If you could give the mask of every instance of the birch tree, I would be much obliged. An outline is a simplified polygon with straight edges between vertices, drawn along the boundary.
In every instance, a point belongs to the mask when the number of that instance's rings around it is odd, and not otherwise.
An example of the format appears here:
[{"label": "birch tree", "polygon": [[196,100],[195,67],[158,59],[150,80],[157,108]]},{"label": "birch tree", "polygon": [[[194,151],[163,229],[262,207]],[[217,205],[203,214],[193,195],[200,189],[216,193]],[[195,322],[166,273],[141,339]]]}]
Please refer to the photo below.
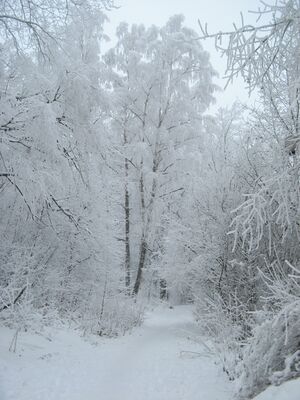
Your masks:
[{"label": "birch tree", "polygon": [[[140,228],[138,240],[131,237],[134,241],[131,246],[139,249],[136,259],[135,276],[132,291],[135,296],[139,292],[145,267],[150,265],[155,246],[155,239],[159,230],[159,223],[170,193],[183,191],[185,187],[178,187],[176,180],[172,180],[172,171],[177,162],[184,143],[190,140],[201,140],[202,115],[212,101],[214,88],[212,81],[214,73],[209,63],[209,58],[195,38],[197,33],[183,26],[183,16],[173,16],[163,28],[152,27],[147,29],[143,26],[132,26],[131,31],[125,23],[120,25],[117,31],[118,43],[105,57],[112,67],[110,81],[116,95],[116,115],[123,115],[123,122],[127,114],[126,132],[126,142],[124,138],[125,124],[118,133],[123,136],[123,144],[128,143],[125,155],[125,177],[129,174],[136,185],[130,194],[131,212],[139,222]],[[128,213],[125,217],[125,223],[128,224]],[[128,226],[132,226],[131,220]]]}]

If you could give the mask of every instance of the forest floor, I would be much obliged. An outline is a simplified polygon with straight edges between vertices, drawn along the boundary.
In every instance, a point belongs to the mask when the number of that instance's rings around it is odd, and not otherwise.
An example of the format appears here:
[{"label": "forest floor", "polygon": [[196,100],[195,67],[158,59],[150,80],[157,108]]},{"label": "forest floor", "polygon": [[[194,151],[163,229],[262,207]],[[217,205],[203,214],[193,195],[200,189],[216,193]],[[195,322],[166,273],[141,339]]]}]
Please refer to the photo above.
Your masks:
[{"label": "forest floor", "polygon": [[205,345],[195,341],[197,328],[193,318],[191,306],[180,306],[173,309],[161,307],[147,314],[142,326],[134,329],[132,333],[116,339],[107,339],[91,337],[83,338],[73,331],[57,330],[41,335],[26,333],[19,333],[15,352],[8,352],[15,331],[4,328],[0,328],[0,400],[7,400],[199,400],[232,400],[232,386],[213,358],[207,351]]}]

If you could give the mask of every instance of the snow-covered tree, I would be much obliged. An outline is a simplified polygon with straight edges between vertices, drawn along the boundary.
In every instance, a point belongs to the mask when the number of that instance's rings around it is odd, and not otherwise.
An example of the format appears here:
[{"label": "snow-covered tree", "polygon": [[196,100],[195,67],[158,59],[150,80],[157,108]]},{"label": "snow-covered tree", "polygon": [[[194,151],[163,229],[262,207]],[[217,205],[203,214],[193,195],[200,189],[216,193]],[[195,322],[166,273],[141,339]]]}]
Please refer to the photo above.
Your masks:
[{"label": "snow-covered tree", "polygon": [[[233,32],[211,35],[203,28],[204,37],[214,36],[218,48],[228,56],[227,76],[230,80],[240,73],[248,85],[250,92],[256,90],[261,102],[250,110],[247,127],[250,134],[245,145],[246,150],[245,177],[248,183],[244,192],[244,200],[235,208],[229,230],[234,239],[234,255],[241,268],[235,273],[242,274],[245,268],[252,276],[251,280],[254,291],[242,299],[241,306],[252,312],[247,318],[251,328],[250,332],[254,335],[244,353],[245,358],[242,367],[241,395],[246,398],[261,390],[273,380],[273,375],[280,376],[281,381],[293,375],[291,366],[299,348],[299,342],[295,337],[298,327],[296,315],[298,311],[298,291],[294,289],[294,278],[289,278],[292,269],[297,270],[300,261],[299,242],[299,86],[299,1],[285,0],[272,5],[264,4],[264,9],[258,10],[258,15],[263,22],[260,26],[246,26],[242,20],[242,27],[236,27]],[[277,345],[270,345],[270,335],[274,335]],[[243,288],[248,280],[242,279],[238,287]],[[227,46],[219,44],[222,38],[225,42],[228,37]],[[280,300],[273,295],[281,293]],[[253,309],[247,308],[252,303]]]},{"label": "snow-covered tree", "polygon": [[[5,43],[12,45],[18,53],[31,53],[33,56],[33,49],[37,51],[38,55],[48,59],[51,58],[51,47],[54,43],[58,45],[63,46],[62,36],[69,24],[86,12],[102,18],[103,14],[103,9],[108,9],[113,7],[113,0],[83,0],[79,1],[69,0],[3,0],[0,5],[0,30],[1,46]],[[0,55],[3,55],[3,49],[1,49]]]},{"label": "snow-covered tree", "polygon": [[201,142],[203,113],[212,101],[214,88],[212,81],[214,71],[210,65],[208,55],[196,39],[197,34],[193,31],[183,26],[183,16],[173,16],[162,29],[153,26],[147,29],[143,26],[133,25],[131,29],[124,23],[120,25],[117,31],[118,42],[115,47],[107,53],[105,60],[111,67],[107,80],[114,93],[114,107],[111,117],[114,122],[114,129],[119,138],[118,153],[123,159],[125,204],[124,209],[126,254],[125,259],[126,267],[133,279],[132,290],[135,295],[139,292],[145,267],[151,264],[161,251],[160,247],[161,233],[166,222],[162,219],[174,192],[180,202],[179,193],[185,190],[182,179],[177,179],[178,170],[177,165],[185,156],[184,152],[191,141]]},{"label": "snow-covered tree", "polygon": [[[29,325],[36,312],[43,320],[56,315],[65,318],[76,318],[78,324],[100,334],[115,334],[126,329],[139,317],[130,306],[126,312],[122,307],[120,286],[121,276],[119,246],[119,227],[114,184],[107,181],[109,177],[101,159],[102,148],[106,142],[104,138],[105,126],[102,115],[108,104],[107,97],[102,86],[103,66],[100,59],[100,45],[103,35],[103,24],[105,17],[97,7],[93,9],[84,2],[80,5],[75,3],[77,11],[63,25],[51,26],[59,38],[59,43],[46,35],[43,39],[49,61],[39,57],[41,49],[17,53],[5,44],[2,52],[1,99],[1,223],[0,227],[3,240],[1,244],[1,309],[3,318],[14,319],[15,323]],[[48,7],[40,10],[52,11],[50,1]],[[42,18],[33,14],[32,18]]]}]

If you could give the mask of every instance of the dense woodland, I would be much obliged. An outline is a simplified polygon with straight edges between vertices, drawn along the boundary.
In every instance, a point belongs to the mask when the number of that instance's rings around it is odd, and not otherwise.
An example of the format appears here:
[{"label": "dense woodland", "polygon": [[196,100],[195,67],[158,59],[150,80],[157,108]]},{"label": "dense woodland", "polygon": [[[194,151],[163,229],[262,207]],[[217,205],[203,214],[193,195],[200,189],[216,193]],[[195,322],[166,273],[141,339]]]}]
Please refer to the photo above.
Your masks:
[{"label": "dense woodland", "polygon": [[[37,329],[50,324],[68,324],[89,334],[112,336],[122,334],[141,322],[145,307],[160,298],[173,304],[194,303],[200,334],[213,338],[212,345],[230,379],[237,380],[239,398],[248,398],[272,383],[277,384],[300,375],[300,155],[299,151],[300,135],[300,5],[298,0],[285,0],[261,9],[256,27],[243,22],[231,32],[213,34],[200,24],[198,33],[186,27],[182,15],[172,16],[163,27],[121,24],[117,29],[113,47],[106,51],[105,21],[115,6],[107,0],[0,0],[0,231],[0,323],[19,329]],[[237,104],[213,114],[209,111],[218,88],[214,83],[215,72],[205,49],[205,40],[212,40],[228,60],[226,76],[229,82],[239,75],[257,99],[252,107]]]}]

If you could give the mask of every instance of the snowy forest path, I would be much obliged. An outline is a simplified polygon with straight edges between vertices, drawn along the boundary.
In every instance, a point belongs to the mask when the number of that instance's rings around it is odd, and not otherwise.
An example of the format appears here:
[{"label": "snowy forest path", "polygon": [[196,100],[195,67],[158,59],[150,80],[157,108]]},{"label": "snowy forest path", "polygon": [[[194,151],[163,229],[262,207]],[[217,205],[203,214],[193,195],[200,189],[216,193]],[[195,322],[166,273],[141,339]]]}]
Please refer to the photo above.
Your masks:
[{"label": "snowy forest path", "polygon": [[124,336],[112,339],[89,336],[83,338],[72,330],[54,330],[49,341],[46,336],[20,331],[15,352],[8,351],[16,331],[6,328],[0,328],[0,400],[233,400],[232,387],[225,375],[207,352],[204,345],[195,341],[199,336],[192,312],[192,306],[180,306],[170,309],[166,306],[161,306],[146,314],[144,324]]},{"label": "snowy forest path", "polygon": [[106,367],[106,372],[100,379],[101,395],[99,400],[228,400],[232,398],[232,391],[227,379],[208,354],[204,346],[190,339],[196,332],[196,327],[190,306],[180,306],[173,309],[165,308],[159,308],[146,316],[144,324],[122,340],[123,343],[118,352],[114,354]]}]

